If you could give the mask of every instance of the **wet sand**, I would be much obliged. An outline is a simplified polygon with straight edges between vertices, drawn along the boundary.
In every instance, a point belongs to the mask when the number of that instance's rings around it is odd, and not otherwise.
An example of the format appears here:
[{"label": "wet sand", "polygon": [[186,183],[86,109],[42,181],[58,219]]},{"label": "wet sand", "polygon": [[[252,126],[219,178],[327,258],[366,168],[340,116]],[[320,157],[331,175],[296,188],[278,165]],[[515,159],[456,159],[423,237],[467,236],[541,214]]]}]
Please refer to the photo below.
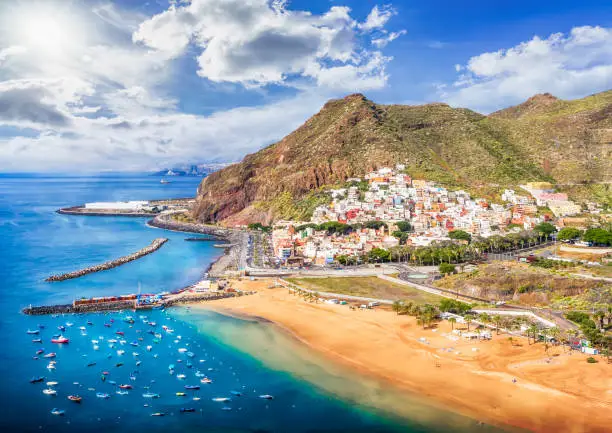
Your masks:
[{"label": "wet sand", "polygon": [[293,334],[296,338],[330,359],[359,373],[390,382],[395,386],[426,396],[428,400],[483,422],[518,427],[540,432],[609,432],[612,425],[612,367],[601,358],[599,364],[588,364],[584,355],[575,352],[569,354],[559,347],[551,348],[546,355],[543,344],[530,345],[523,338],[511,345],[506,334],[494,335],[493,341],[473,342],[451,340],[450,324],[442,321],[435,330],[423,330],[413,318],[382,310],[352,311],[347,306],[309,303],[281,288],[269,288],[270,281],[240,281],[234,285],[242,290],[258,290],[256,295],[221,300],[204,305],[197,304],[193,307],[213,309],[224,314],[269,320]]}]

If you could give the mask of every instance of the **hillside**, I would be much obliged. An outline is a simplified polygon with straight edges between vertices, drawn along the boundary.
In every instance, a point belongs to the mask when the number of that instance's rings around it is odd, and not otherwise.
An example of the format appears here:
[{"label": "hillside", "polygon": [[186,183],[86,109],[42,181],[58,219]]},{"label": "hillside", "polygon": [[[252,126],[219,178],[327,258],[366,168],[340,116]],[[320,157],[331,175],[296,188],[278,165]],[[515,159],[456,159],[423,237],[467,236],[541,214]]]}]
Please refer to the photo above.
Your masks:
[{"label": "hillside", "polygon": [[224,221],[232,224],[257,221],[266,223],[279,218],[307,218],[314,207],[327,199],[320,192],[322,187],[338,184],[353,176],[362,176],[371,169],[397,163],[404,163],[408,172],[415,177],[434,180],[447,185],[474,188],[490,185],[511,185],[530,180],[546,180],[570,184],[609,181],[611,176],[610,164],[612,136],[612,92],[605,92],[579,100],[563,101],[548,95],[539,95],[520,105],[485,116],[467,109],[453,108],[445,104],[429,104],[420,106],[382,105],[373,103],[360,94],[350,95],[342,99],[330,101],[303,125],[280,141],[244,158],[242,162],[227,167],[208,176],[199,187],[194,216],[201,221]]}]

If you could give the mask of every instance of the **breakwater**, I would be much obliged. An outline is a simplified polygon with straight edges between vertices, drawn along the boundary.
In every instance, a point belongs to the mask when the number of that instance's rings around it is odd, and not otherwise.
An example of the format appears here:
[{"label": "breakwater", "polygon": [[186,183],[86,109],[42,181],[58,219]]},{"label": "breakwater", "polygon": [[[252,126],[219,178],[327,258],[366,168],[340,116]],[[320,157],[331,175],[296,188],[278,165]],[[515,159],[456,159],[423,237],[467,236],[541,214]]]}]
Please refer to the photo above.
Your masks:
[{"label": "breakwater", "polygon": [[118,301],[114,302],[88,305],[80,305],[68,304],[44,306],[31,306],[27,307],[22,310],[24,314],[31,315],[67,314],[78,313],[98,312],[103,311],[114,311],[118,310],[131,309],[135,308],[135,301]]},{"label": "breakwater", "polygon": [[153,252],[159,249],[162,245],[169,240],[166,238],[158,238],[153,240],[149,246],[145,247],[138,251],[129,255],[118,258],[98,265],[92,266],[76,271],[63,274],[53,275],[44,280],[50,282],[62,281],[80,277],[88,274],[102,271],[114,268],[140,258]]}]

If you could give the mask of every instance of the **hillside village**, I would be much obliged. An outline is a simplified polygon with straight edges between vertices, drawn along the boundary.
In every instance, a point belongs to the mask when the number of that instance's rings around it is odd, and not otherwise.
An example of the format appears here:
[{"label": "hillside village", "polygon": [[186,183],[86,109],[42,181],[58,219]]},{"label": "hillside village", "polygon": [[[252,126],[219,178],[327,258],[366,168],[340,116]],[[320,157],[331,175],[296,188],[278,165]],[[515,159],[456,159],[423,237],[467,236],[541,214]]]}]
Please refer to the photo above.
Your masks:
[{"label": "hillside village", "polygon": [[[429,181],[413,179],[406,173],[404,165],[398,164],[395,168],[384,167],[369,173],[363,178],[349,178],[346,187],[330,190],[331,204],[316,207],[310,222],[280,221],[275,224],[272,234],[272,240],[275,256],[284,261],[290,258],[303,258],[305,262],[320,264],[331,263],[338,255],[360,257],[377,248],[388,249],[402,245],[418,247],[451,240],[449,233],[459,230],[469,233],[473,237],[487,238],[521,230],[531,230],[538,224],[556,218],[571,216],[581,212],[581,207],[568,199],[566,194],[554,192],[552,185],[540,181],[520,186],[524,192],[506,189],[502,195],[502,203],[494,203],[482,198],[472,198],[468,192],[462,190],[452,191]],[[320,229],[321,225],[328,226],[335,224],[348,225],[355,228],[345,233]],[[547,207],[550,212],[538,212],[543,207]]]}]

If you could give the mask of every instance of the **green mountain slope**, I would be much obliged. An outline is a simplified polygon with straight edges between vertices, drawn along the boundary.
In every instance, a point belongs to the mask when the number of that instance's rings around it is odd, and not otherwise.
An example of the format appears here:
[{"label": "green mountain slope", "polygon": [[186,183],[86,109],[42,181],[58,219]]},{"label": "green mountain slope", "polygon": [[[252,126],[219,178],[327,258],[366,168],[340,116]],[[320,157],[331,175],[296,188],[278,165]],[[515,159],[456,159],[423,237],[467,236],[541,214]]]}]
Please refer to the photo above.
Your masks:
[{"label": "green mountain slope", "polygon": [[538,95],[523,104],[485,116],[467,109],[453,108],[445,104],[429,104],[420,106],[378,105],[358,94],[330,101],[303,125],[280,141],[244,158],[242,162],[227,167],[205,178],[199,188],[194,215],[201,221],[225,221],[232,224],[258,221],[266,223],[279,218],[307,218],[314,207],[325,199],[319,192],[322,187],[337,184],[381,166],[403,163],[414,177],[434,180],[447,185],[474,188],[490,185],[511,185],[532,180],[548,180],[560,183],[587,183],[611,181],[612,92],[605,92],[581,100],[561,101],[549,95]]}]

